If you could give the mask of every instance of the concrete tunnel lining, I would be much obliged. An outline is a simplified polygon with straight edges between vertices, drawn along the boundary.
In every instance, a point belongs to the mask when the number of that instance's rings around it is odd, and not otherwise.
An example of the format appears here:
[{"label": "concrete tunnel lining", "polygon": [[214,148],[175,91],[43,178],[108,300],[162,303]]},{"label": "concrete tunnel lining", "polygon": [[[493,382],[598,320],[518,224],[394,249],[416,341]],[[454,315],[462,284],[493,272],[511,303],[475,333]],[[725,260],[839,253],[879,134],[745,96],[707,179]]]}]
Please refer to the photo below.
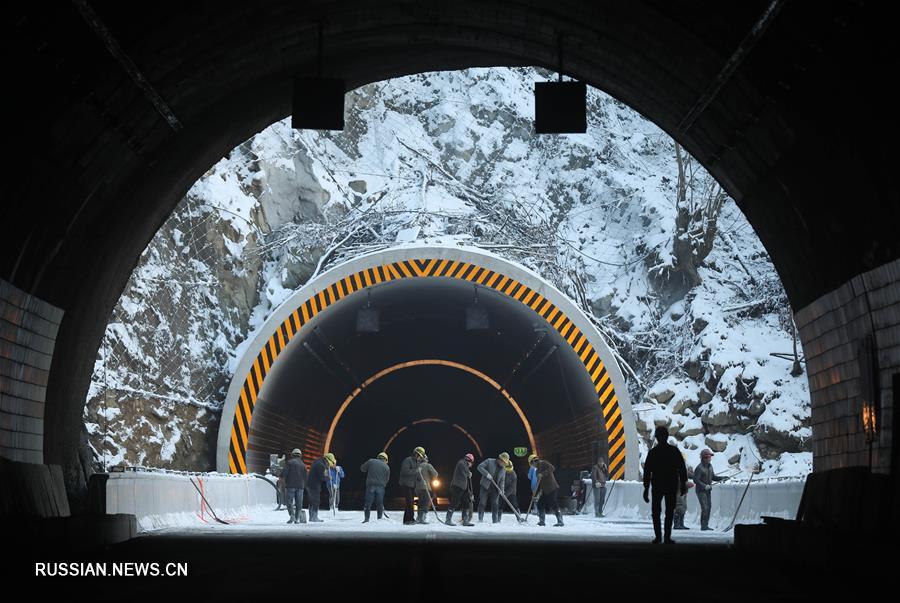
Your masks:
[{"label": "concrete tunnel lining", "polygon": [[[610,438],[611,462],[621,454],[621,460],[613,469],[617,477],[637,479],[639,465],[637,433],[625,382],[611,351],[585,315],[562,293],[535,273],[495,255],[476,248],[410,245],[386,250],[355,258],[324,273],[291,295],[257,331],[240,361],[228,391],[219,428],[217,451],[217,470],[223,472],[246,473],[247,446],[254,407],[266,376],[277,361],[278,354],[298,333],[311,329],[330,304],[343,293],[338,283],[356,283],[360,286],[345,294],[374,285],[378,268],[396,264],[395,276],[400,278],[434,276],[441,269],[464,264],[472,267],[468,275],[483,286],[496,286],[501,283],[526,301],[531,301],[555,323],[555,328],[562,327],[577,345],[581,358],[590,362],[589,370],[602,381],[604,412],[608,425],[615,425]],[[428,265],[415,266],[413,260],[421,260]],[[391,278],[389,269],[382,268],[382,274]],[[400,274],[400,270],[408,272],[416,270],[417,274]],[[459,269],[457,277],[466,271]]]}]

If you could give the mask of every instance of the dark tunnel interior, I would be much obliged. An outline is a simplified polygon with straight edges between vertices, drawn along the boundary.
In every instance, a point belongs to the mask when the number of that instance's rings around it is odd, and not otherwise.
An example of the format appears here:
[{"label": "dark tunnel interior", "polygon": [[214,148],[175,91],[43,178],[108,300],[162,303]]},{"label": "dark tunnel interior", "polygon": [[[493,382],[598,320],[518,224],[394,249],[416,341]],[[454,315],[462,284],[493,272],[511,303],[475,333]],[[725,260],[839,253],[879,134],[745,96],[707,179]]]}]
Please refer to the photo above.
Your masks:
[{"label": "dark tunnel interior", "polygon": [[[251,428],[248,456],[249,470],[264,471],[270,453],[299,446],[296,434],[314,432],[326,437],[336,413],[362,382],[371,381],[347,405],[335,427],[330,448],[346,471],[341,500],[350,504],[361,495],[365,480],[358,466],[387,447],[394,475],[386,496],[393,497],[400,462],[417,444],[425,447],[442,480],[436,494],[446,496],[455,462],[467,452],[488,457],[509,451],[521,476],[527,461],[514,455],[514,448],[533,449],[528,430],[532,431],[539,452],[563,469],[587,469],[606,441],[595,390],[579,358],[561,336],[530,308],[504,295],[468,282],[439,277],[384,283],[344,298],[319,315],[285,348],[265,380]],[[583,459],[562,458],[543,434],[586,422],[593,424],[592,440]],[[356,327],[360,309],[378,310],[378,332],[362,332]],[[487,326],[467,324],[467,309],[474,306],[487,315]]]}]

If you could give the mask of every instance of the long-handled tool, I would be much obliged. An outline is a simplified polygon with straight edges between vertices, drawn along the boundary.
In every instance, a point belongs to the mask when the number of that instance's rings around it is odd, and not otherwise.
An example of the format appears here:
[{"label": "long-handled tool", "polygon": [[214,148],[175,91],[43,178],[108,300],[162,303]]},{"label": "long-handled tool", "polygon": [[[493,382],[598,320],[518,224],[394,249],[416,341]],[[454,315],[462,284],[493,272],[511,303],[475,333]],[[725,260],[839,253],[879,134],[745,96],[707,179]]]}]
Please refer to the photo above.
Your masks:
[{"label": "long-handled tool", "polygon": [[[256,478],[260,479],[265,482],[272,486],[276,491],[276,496],[280,496],[281,492],[278,488],[277,484],[270,482],[272,481],[263,476],[258,474],[251,474]],[[275,511],[281,510],[281,505],[279,504]]]},{"label": "long-handled tool", "polygon": [[612,480],[612,485],[609,490],[604,500],[603,507],[604,511],[606,508],[606,506],[614,488],[618,481],[619,480]]},{"label": "long-handled tool", "polygon": [[230,525],[229,522],[223,520],[218,517],[212,507],[209,503],[204,494],[198,486],[194,481],[193,478],[188,478],[194,487],[197,491],[203,501],[208,508],[214,519],[218,522],[225,525]]},{"label": "long-handled tool", "polygon": [[[425,492],[428,500],[428,505],[429,509],[434,511],[437,521],[443,524],[445,523],[440,517],[438,512],[435,506],[429,489],[428,488],[428,484],[421,472],[421,467],[417,467],[418,474],[423,483],[425,488]],[[426,510],[426,516],[428,511]]]},{"label": "long-handled tool", "polygon": [[484,474],[489,478],[491,482],[497,489],[499,494],[515,515],[519,523],[525,523],[525,519],[521,515],[519,511],[513,506],[503,491],[497,483],[489,473]]},{"label": "long-handled tool", "polygon": [[335,497],[334,484],[329,480],[330,502],[330,506],[334,516],[336,517]]},{"label": "long-handled tool", "polygon": [[542,490],[539,488],[534,492],[528,507],[525,519],[526,522],[536,501],[540,498],[542,494]]},{"label": "long-handled tool", "polygon": [[727,532],[731,530],[735,522],[740,509],[754,477],[758,472],[757,468],[755,467],[751,474],[738,504],[735,510],[733,518],[727,528],[724,529],[723,532]]},{"label": "long-handled tool", "polygon": [[471,471],[467,477],[467,488],[466,493],[468,501],[467,504],[467,509],[463,513],[463,520],[461,525],[470,527],[474,525],[470,522],[474,516],[474,492],[471,477]]}]

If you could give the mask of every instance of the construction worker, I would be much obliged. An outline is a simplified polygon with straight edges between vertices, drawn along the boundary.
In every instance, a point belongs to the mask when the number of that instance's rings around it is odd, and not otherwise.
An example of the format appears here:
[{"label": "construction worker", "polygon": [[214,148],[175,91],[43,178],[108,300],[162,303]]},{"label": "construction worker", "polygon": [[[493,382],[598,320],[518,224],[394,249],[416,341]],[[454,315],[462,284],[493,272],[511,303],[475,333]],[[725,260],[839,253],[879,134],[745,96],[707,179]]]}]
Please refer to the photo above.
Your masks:
[{"label": "construction worker", "polygon": [[609,475],[607,464],[603,458],[599,458],[591,470],[591,480],[595,517],[600,518],[604,517],[603,513],[603,509],[606,493],[605,485]]},{"label": "construction worker", "polygon": [[[676,500],[673,530],[690,530],[684,523],[684,519],[687,511],[687,505],[688,497],[686,492],[683,496],[679,490]],[[688,480],[687,485],[688,490],[692,489],[694,485],[693,481]],[[691,467],[687,467],[687,473],[690,477],[693,473]]]},{"label": "construction worker", "polygon": [[678,448],[668,443],[669,432],[665,426],[657,426],[655,433],[657,445],[648,452],[644,467],[644,490],[643,497],[646,502],[650,502],[649,491],[651,484],[653,497],[651,507],[655,537],[652,543],[659,544],[662,540],[660,517],[663,497],[666,502],[665,527],[665,544],[674,544],[671,533],[674,517],[675,498],[679,490],[683,496],[687,491],[687,474],[684,461]]},{"label": "construction worker", "polygon": [[336,457],[330,452],[313,462],[310,468],[309,477],[307,484],[307,490],[309,498],[309,522],[322,522],[323,520],[318,517],[320,502],[322,484],[325,483],[328,488],[330,485],[330,474],[329,469],[336,465]]},{"label": "construction worker", "polygon": [[713,468],[711,464],[711,459],[714,453],[709,449],[704,449],[701,453],[701,462],[694,471],[693,478],[694,483],[701,510],[701,531],[709,531],[713,529],[708,526],[711,510],[711,490],[714,482],[722,481],[727,478],[716,476]]},{"label": "construction worker", "polygon": [[286,495],[283,474],[287,459],[287,455],[283,453],[279,454],[270,454],[270,466],[267,472],[276,478],[276,496],[277,506],[276,511],[281,510],[282,505],[286,505]]},{"label": "construction worker", "polygon": [[458,510],[462,512],[462,526],[472,526],[471,519],[468,508],[474,496],[471,487],[471,468],[474,463],[474,457],[471,453],[467,453],[463,458],[458,461],[455,467],[450,488],[450,506],[447,511],[445,522],[448,525],[452,525],[452,516],[454,511]]},{"label": "construction worker", "polygon": [[534,454],[529,457],[531,466],[535,469],[535,475],[537,482],[537,490],[541,492],[541,496],[538,501],[539,521],[538,526],[544,526],[546,513],[551,512],[555,513],[557,520],[555,527],[563,527],[564,523],[558,506],[557,497],[559,486],[554,476],[555,467],[547,461],[541,459]]},{"label": "construction worker", "polygon": [[422,446],[418,446],[413,450],[412,454],[404,459],[401,464],[399,479],[399,484],[404,493],[405,501],[405,506],[403,520],[404,525],[412,525],[416,524],[414,510],[415,487],[418,480],[418,463],[426,457],[425,450]]},{"label": "construction worker", "polygon": [[307,484],[307,469],[302,460],[302,454],[300,449],[295,448],[291,454],[291,458],[286,462],[282,475],[285,484],[286,500],[286,505],[289,512],[289,519],[287,523],[306,523],[302,510],[303,496],[304,489]]},{"label": "construction worker", "polygon": [[388,464],[388,456],[386,452],[381,452],[373,459],[367,460],[359,469],[366,474],[366,486],[364,504],[364,519],[363,523],[369,522],[371,506],[374,503],[377,509],[377,518],[382,520],[384,513],[384,499],[385,489],[390,477],[390,468]]},{"label": "construction worker", "polygon": [[506,465],[509,461],[509,453],[503,452],[496,458],[486,458],[476,468],[481,475],[478,509],[479,522],[482,522],[486,505],[489,500],[491,504],[492,523],[500,522],[499,511],[499,493],[504,486]]},{"label": "construction worker", "polygon": [[416,519],[416,523],[423,524],[427,524],[427,514],[434,502],[434,497],[432,485],[432,481],[437,478],[438,474],[434,468],[428,461],[427,456],[423,456],[419,463],[417,468],[418,474],[415,488],[415,492],[418,499],[418,515]]},{"label": "construction worker", "polygon": [[[504,490],[504,494],[512,506],[517,512],[521,513],[518,503],[517,496],[517,476],[514,470],[514,466],[511,460],[509,460],[506,465],[505,469]],[[501,505],[499,514],[501,519],[506,505]]]},{"label": "construction worker", "polygon": [[345,475],[343,468],[339,465],[335,465],[329,469],[331,484],[331,506],[336,510],[338,509],[340,501],[340,485],[341,481]]}]

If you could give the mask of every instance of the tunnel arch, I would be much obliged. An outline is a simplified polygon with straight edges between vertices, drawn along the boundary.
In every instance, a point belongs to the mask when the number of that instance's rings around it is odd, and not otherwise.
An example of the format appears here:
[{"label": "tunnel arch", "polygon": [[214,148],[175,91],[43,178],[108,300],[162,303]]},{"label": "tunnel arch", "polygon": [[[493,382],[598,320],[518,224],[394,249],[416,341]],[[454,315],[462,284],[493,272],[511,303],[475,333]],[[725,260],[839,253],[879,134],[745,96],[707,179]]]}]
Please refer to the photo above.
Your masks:
[{"label": "tunnel arch", "polygon": [[538,275],[500,257],[476,248],[433,246],[406,246],[369,254],[346,262],[321,275],[295,292],[273,313],[252,339],[238,365],[227,394],[219,429],[217,451],[217,469],[222,472],[245,473],[253,416],[266,377],[275,365],[280,353],[294,337],[324,314],[330,305],[359,291],[387,282],[408,279],[456,279],[492,289],[532,310],[568,342],[593,386],[600,407],[612,477],[636,479],[638,475],[638,437],[626,385],[612,352],[586,316],[563,294]]},{"label": "tunnel arch", "polygon": [[[820,300],[844,289],[851,279],[897,260],[900,250],[894,227],[900,219],[895,179],[897,123],[889,96],[881,93],[883,74],[896,70],[896,41],[888,3],[831,3],[810,11],[801,3],[781,3],[772,24],[760,30],[756,23],[772,4],[767,2],[691,5],[657,2],[583,4],[545,0],[523,3],[461,0],[450,5],[358,0],[315,5],[275,0],[264,9],[211,10],[207,5],[182,3],[170,10],[143,13],[137,20],[129,3],[104,3],[97,12],[131,65],[140,68],[143,86],[135,86],[128,70],[108,53],[71,3],[25,3],[10,7],[8,44],[17,52],[10,79],[30,83],[11,101],[17,158],[32,157],[31,171],[11,181],[4,213],[0,277],[65,311],[47,383],[43,459],[65,466],[70,485],[85,490],[79,447],[84,403],[97,350],[110,315],[142,251],[165,218],[200,175],[237,144],[289,113],[291,76],[316,71],[315,22],[324,22],[329,74],[345,78],[348,87],[412,73],[479,66],[558,65],[558,40],[566,38],[565,72],[611,94],[643,113],[685,146],[734,197],[771,256],[795,310],[818,317]],[[817,457],[832,455],[854,465],[863,444],[842,425],[835,436],[829,422],[814,428]],[[834,401],[814,395],[813,408],[826,408]],[[839,336],[850,347],[858,336],[848,331]],[[760,32],[751,49],[741,43]],[[800,330],[805,345],[817,338]],[[171,115],[160,116],[160,99]],[[811,380],[814,391],[826,387]]]},{"label": "tunnel arch", "polygon": [[[324,447],[325,451],[329,451],[334,432],[345,410],[354,399],[361,393],[363,389],[383,377],[395,371],[411,367],[428,365],[448,367],[474,375],[501,393],[515,410],[519,417],[528,435],[531,449],[537,453],[538,450],[530,423],[521,408],[512,396],[496,381],[481,371],[465,364],[442,359],[419,359],[398,363],[383,369],[362,382],[361,386],[353,391],[344,401],[333,419],[327,434]],[[471,436],[461,428],[454,426],[465,434],[475,443]],[[480,446],[476,445],[480,452]]]}]

